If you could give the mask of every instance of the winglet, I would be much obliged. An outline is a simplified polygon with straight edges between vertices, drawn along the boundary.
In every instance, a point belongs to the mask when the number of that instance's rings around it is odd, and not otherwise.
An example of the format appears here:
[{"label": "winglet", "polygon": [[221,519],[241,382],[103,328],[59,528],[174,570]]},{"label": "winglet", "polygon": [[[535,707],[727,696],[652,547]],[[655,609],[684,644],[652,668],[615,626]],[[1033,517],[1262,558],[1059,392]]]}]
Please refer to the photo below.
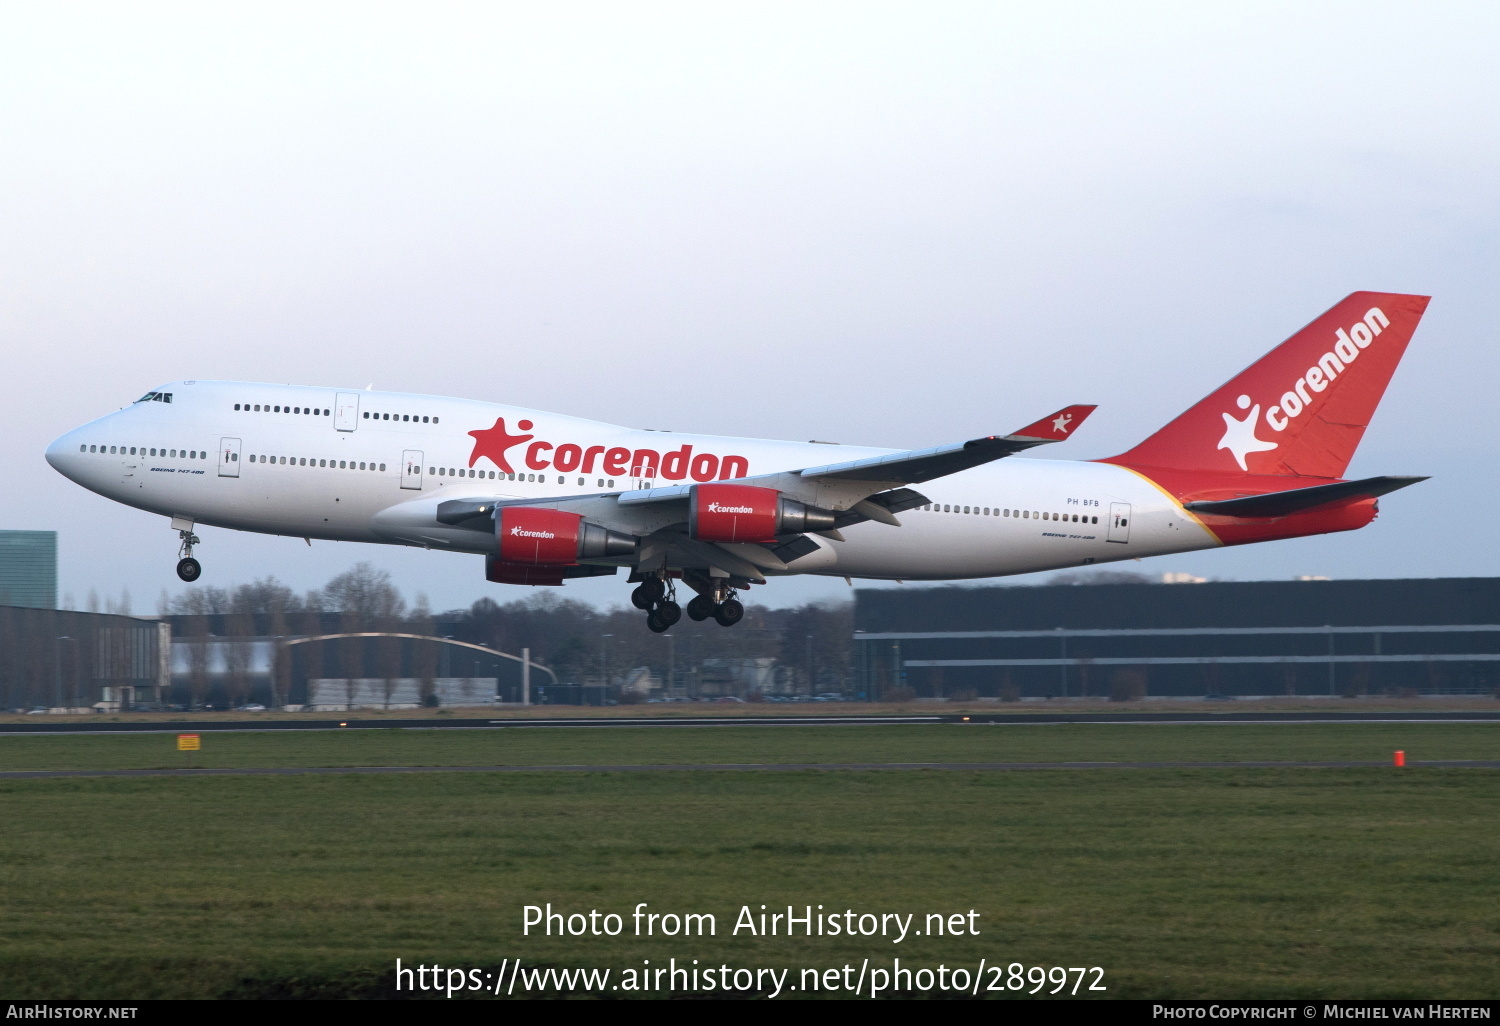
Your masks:
[{"label": "winglet", "polygon": [[1006,440],[1038,443],[1062,441],[1071,436],[1074,430],[1096,409],[1098,405],[1072,405],[1033,423],[1005,437]]}]

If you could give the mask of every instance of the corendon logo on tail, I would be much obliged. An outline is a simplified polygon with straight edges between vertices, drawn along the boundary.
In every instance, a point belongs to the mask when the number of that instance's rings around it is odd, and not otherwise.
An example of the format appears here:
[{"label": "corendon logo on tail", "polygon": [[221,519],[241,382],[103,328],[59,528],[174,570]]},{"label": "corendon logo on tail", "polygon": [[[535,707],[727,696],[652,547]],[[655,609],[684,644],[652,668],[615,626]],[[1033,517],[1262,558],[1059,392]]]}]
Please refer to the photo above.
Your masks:
[{"label": "corendon logo on tail", "polygon": [[[1359,356],[1391,322],[1379,308],[1373,308],[1349,329],[1339,328],[1335,334],[1336,343],[1282,395],[1277,403],[1265,410],[1265,422],[1273,431],[1284,432],[1297,417],[1314,405],[1313,393],[1323,393],[1334,380],[1347,371]],[[1245,456],[1251,453],[1277,449],[1280,443],[1258,438],[1255,432],[1262,408],[1244,393],[1237,398],[1238,409],[1250,411],[1242,421],[1227,412],[1222,414],[1226,430],[1216,448],[1229,450],[1242,470],[1248,470]]]},{"label": "corendon logo on tail", "polygon": [[1249,453],[1277,449],[1279,444],[1257,438],[1254,431],[1261,412],[1260,404],[1255,404],[1252,409],[1250,396],[1241,394],[1236,402],[1241,410],[1250,408],[1249,414],[1243,421],[1235,419],[1228,413],[1222,414],[1225,424],[1225,434],[1218,444],[1217,449],[1229,449],[1242,470],[1248,470],[1245,458]]},{"label": "corendon logo on tail", "polygon": [[[745,456],[695,452],[691,444],[666,452],[646,448],[632,449],[621,446],[583,445],[567,442],[560,444],[535,439],[533,434],[509,434],[503,418],[498,418],[492,428],[467,432],[476,440],[468,464],[472,468],[480,459],[487,459],[507,475],[518,472],[508,461],[507,451],[529,440],[524,457],[524,466],[535,471],[553,470],[563,473],[602,474],[612,477],[679,481],[689,479],[700,482],[748,477],[750,464]],[[534,426],[533,421],[522,419],[515,424],[521,432],[530,432]]]}]

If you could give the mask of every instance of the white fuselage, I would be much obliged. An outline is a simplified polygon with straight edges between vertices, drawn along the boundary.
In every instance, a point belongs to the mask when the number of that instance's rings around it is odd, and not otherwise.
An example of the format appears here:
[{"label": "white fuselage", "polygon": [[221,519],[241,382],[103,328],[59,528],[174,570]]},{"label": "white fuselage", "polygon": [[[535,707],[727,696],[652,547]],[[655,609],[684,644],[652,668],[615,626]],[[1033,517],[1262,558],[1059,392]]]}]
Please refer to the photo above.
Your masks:
[{"label": "white fuselage", "polygon": [[[74,482],[118,502],[194,524],[297,537],[410,545],[487,554],[497,551],[493,534],[432,526],[431,514],[408,516],[440,499],[557,499],[792,470],[879,455],[891,450],[640,430],[499,404],[399,393],[208,381],[172,383],[157,390],[172,401],[144,400],[71,431],[48,447],[48,463]],[[1127,469],[1103,463],[1010,458],[916,486],[934,505],[900,513],[901,528],[868,521],[843,530],[845,541],[823,543],[820,551],[797,561],[792,572],[881,579],[960,579],[1008,575],[1214,547],[1219,541],[1157,486]],[[470,434],[492,432],[503,420],[504,451]]]}]

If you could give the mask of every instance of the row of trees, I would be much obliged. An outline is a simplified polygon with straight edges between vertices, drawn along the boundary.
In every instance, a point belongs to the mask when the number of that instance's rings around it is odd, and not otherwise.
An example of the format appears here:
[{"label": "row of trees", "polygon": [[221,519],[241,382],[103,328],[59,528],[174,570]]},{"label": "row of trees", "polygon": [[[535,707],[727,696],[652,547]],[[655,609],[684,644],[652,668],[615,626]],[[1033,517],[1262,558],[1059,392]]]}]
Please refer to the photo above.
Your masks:
[{"label": "row of trees", "polygon": [[443,614],[437,619],[445,634],[513,653],[525,647],[567,681],[616,684],[628,670],[645,666],[660,678],[694,695],[735,691],[735,681],[745,681],[753,671],[758,678],[774,677],[781,689],[807,694],[848,689],[852,670],[852,604],[813,604],[777,609],[748,604],[745,618],[733,628],[723,628],[713,621],[694,622],[685,617],[664,635],[653,634],[645,627],[644,614],[634,609],[601,609],[546,591],[505,604],[482,598],[465,611]]},{"label": "row of trees", "polygon": [[[782,689],[809,694],[848,689],[852,666],[852,604],[842,603],[771,609],[751,604],[744,620],[733,628],[683,619],[665,636],[650,633],[639,610],[618,608],[600,609],[543,588],[504,604],[484,597],[468,608],[433,614],[422,595],[409,605],[387,572],[361,562],[314,591],[299,594],[271,577],[233,588],[190,587],[163,611],[172,618],[175,636],[188,642],[193,701],[201,701],[209,686],[209,639],[302,636],[371,632],[405,633],[467,641],[514,654],[530,648],[533,659],[551,668],[563,682],[619,684],[631,670],[646,667],[656,678],[694,694],[733,692],[753,669],[758,680],[773,678]],[[324,652],[307,658],[320,667],[332,655],[339,676],[394,677],[398,665],[428,658],[394,642],[375,641],[375,648],[351,638],[325,642]],[[249,693],[251,671],[248,645],[226,645],[223,670],[229,700],[239,702]],[[287,680],[275,684],[285,702]],[[285,678],[291,667],[275,667],[274,673]]]}]

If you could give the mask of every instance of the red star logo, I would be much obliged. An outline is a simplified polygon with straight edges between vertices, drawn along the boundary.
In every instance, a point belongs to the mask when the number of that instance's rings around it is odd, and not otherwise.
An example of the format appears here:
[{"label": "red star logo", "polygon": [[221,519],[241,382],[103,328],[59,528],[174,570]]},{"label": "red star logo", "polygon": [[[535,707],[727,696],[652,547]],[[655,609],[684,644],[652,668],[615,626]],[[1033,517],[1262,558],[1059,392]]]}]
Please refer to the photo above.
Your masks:
[{"label": "red star logo", "polygon": [[[532,434],[511,435],[507,432],[503,418],[498,418],[492,428],[468,432],[476,441],[469,460],[469,467],[473,467],[480,458],[488,458],[498,468],[507,473],[514,473],[505,456],[507,450],[534,437]],[[523,431],[528,431],[534,426],[531,421],[522,419],[516,426]]]}]

